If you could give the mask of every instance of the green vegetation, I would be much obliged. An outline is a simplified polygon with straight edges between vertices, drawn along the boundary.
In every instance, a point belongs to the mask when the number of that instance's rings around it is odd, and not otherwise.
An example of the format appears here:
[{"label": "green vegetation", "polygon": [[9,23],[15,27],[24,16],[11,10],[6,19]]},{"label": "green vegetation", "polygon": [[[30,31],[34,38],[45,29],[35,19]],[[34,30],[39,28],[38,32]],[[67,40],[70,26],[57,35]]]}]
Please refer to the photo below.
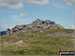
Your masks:
[{"label": "green vegetation", "polygon": [[[73,40],[72,42],[73,37],[64,37],[60,36],[58,37],[54,36],[56,37],[51,37],[47,36],[48,33],[61,32],[72,33],[73,31],[74,30],[64,29],[46,29],[42,31],[44,32],[40,32],[39,28],[37,31],[32,33],[32,31],[30,31],[30,30],[23,34],[21,32],[17,33],[14,34],[16,35],[12,34],[6,36],[2,36],[1,39],[1,48],[2,46],[1,50],[2,49],[1,53],[5,55],[9,55],[7,54],[12,55],[10,54],[15,55],[58,55],[60,49],[66,51],[70,51],[74,50],[74,45]],[[14,43],[19,41],[22,40],[24,41],[24,44],[18,45],[17,45]]]}]

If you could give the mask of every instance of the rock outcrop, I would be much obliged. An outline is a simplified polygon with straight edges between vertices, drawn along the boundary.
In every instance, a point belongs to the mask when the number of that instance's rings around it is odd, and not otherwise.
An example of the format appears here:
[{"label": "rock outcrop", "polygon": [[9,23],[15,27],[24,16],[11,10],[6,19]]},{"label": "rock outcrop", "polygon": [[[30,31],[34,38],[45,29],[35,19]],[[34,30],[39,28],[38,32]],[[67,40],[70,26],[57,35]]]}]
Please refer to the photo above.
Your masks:
[{"label": "rock outcrop", "polygon": [[59,36],[70,37],[75,37],[75,33],[71,33],[59,32],[54,32],[56,33],[48,34],[46,35],[49,36],[54,36],[52,37]]},{"label": "rock outcrop", "polygon": [[[64,29],[64,27],[58,24],[57,24],[53,21],[47,20],[43,21],[43,20],[38,19],[34,21],[30,24],[24,25],[18,25],[11,29],[11,34],[12,32],[25,31],[35,29],[41,29],[39,30],[48,29],[52,29],[50,28],[54,29],[58,29],[56,28],[63,29]],[[10,29],[9,28],[9,30],[10,30]]]}]

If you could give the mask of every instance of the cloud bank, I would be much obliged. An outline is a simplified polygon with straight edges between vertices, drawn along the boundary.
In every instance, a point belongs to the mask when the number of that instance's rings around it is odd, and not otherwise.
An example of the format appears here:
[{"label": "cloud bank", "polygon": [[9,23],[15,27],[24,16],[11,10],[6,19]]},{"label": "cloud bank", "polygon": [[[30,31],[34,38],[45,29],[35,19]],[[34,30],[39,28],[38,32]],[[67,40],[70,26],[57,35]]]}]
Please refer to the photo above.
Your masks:
[{"label": "cloud bank", "polygon": [[44,5],[49,4],[50,0],[0,0],[0,7],[4,8],[17,9],[22,9],[24,6],[25,5],[21,2],[26,2],[35,4]]},{"label": "cloud bank", "polygon": [[49,4],[50,0],[0,0],[1,3],[8,3],[12,2],[10,3],[17,2],[28,2],[38,4]]},{"label": "cloud bank", "polygon": [[31,3],[43,5],[51,3],[50,2],[50,0],[28,0],[26,1]]},{"label": "cloud bank", "polygon": [[24,13],[20,14],[20,16],[28,16],[28,14],[22,14]]},{"label": "cloud bank", "polygon": [[72,29],[75,29],[75,25],[71,25]]},{"label": "cloud bank", "polygon": [[25,6],[21,3],[11,4],[12,3],[0,3],[0,7],[5,8],[16,9],[21,9]]},{"label": "cloud bank", "polygon": [[65,3],[63,4],[70,5],[75,5],[75,0],[61,0]]},{"label": "cloud bank", "polygon": [[[0,7],[4,8],[17,9],[21,9],[25,6],[24,5],[22,2],[32,3],[35,4],[42,5],[46,5],[50,3],[52,1],[50,0],[0,0]],[[75,5],[75,0],[59,0],[62,2],[66,5]]]}]

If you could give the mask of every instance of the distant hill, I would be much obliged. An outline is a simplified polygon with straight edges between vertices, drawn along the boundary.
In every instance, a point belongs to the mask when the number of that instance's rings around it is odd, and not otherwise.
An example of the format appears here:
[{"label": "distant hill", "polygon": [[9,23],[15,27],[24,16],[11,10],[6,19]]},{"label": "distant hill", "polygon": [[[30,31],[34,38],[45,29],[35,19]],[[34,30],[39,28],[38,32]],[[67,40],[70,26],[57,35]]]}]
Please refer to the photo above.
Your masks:
[{"label": "distant hill", "polygon": [[6,32],[8,31],[1,31],[0,34],[0,36],[6,35]]}]

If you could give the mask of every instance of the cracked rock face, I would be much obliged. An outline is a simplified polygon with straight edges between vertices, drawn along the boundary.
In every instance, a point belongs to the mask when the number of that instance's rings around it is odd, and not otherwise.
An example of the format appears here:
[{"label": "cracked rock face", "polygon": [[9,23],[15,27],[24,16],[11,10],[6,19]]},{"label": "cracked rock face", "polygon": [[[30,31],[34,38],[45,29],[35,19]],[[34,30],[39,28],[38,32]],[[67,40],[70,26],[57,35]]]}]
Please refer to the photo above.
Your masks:
[{"label": "cracked rock face", "polygon": [[38,29],[36,28],[38,28],[42,30],[43,29],[51,29],[49,28],[54,29],[60,28],[58,29],[64,29],[64,27],[60,25],[55,23],[54,21],[48,20],[43,20],[45,21],[38,19],[36,19],[36,20],[31,23],[32,24],[22,25],[18,25],[14,27],[13,27],[11,31],[14,32],[22,31],[23,29],[23,31],[35,29],[34,28]]}]

